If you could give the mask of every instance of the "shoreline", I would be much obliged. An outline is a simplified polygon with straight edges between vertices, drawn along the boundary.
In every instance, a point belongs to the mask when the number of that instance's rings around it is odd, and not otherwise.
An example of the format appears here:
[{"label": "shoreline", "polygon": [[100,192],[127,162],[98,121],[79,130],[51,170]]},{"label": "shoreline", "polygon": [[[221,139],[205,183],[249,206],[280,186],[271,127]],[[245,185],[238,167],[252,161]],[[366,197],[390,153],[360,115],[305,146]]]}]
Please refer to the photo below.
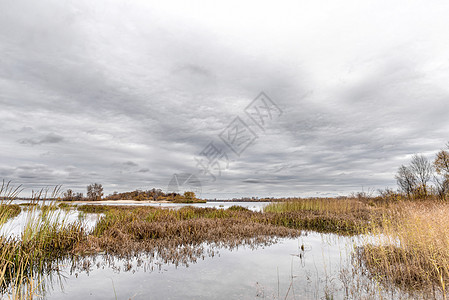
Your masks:
[{"label": "shoreline", "polygon": [[[82,203],[89,204],[94,204],[92,203],[100,204],[111,204],[115,203],[130,204],[169,204],[171,203],[176,204],[180,204],[179,202],[175,202],[166,200],[152,201],[154,200],[102,200],[90,201],[86,200],[76,201],[54,200],[39,200],[36,202],[48,202],[55,201],[59,203],[65,203],[84,204]],[[207,204],[208,203],[220,202],[227,203],[270,203],[274,201],[246,201],[224,200],[209,200],[205,199]],[[14,199],[21,201],[34,201],[29,199]],[[190,204],[196,204],[194,203],[187,203]],[[200,203],[205,203],[203,202],[197,202]]]},{"label": "shoreline", "polygon": [[56,201],[59,203],[65,203],[86,204],[112,204],[116,203],[125,204],[156,204],[171,203],[175,203],[166,200],[156,201],[146,200],[142,201],[136,200],[100,200],[96,201]]}]

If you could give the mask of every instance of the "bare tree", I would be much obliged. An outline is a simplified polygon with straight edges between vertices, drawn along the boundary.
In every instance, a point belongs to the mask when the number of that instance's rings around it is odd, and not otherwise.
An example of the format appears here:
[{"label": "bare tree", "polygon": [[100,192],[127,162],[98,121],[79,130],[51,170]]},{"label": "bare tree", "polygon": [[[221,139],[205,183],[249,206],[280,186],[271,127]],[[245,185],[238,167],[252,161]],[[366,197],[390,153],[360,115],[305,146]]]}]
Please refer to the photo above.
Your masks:
[{"label": "bare tree", "polygon": [[80,192],[76,193],[75,193],[73,197],[73,200],[76,201],[82,201],[84,197],[83,194],[84,193],[78,193]]},{"label": "bare tree", "polygon": [[70,189],[68,189],[64,194],[63,196],[65,201],[72,201],[74,197],[73,191]]},{"label": "bare tree", "polygon": [[409,197],[414,193],[417,187],[417,179],[411,168],[403,165],[398,169],[398,171],[395,177],[397,181],[399,187],[401,191],[402,191]]},{"label": "bare tree", "polygon": [[438,195],[439,198],[445,201],[449,193],[449,177],[447,176],[441,176],[435,175],[433,179],[433,181],[435,184],[436,191]]},{"label": "bare tree", "polygon": [[[443,150],[441,150],[441,151],[437,153],[434,163],[435,169],[438,174],[447,175],[449,175],[449,151]],[[449,150],[449,143],[447,146]]]},{"label": "bare tree", "polygon": [[423,191],[424,196],[427,196],[427,184],[430,180],[432,176],[433,170],[432,164],[431,164],[427,158],[422,155],[415,154],[412,158],[410,165],[410,170],[412,171],[418,182],[418,188],[422,188],[422,193]]},{"label": "bare tree", "polygon": [[[436,157],[433,164],[436,171],[437,175],[434,176],[434,181],[438,195],[441,199],[445,200],[449,192],[449,151],[443,150],[437,153]],[[449,142],[446,147],[449,149]]]},{"label": "bare tree", "polygon": [[101,199],[103,196],[103,188],[101,184],[95,183],[88,186],[87,187],[87,197],[91,200],[95,201],[96,200],[101,200]]},{"label": "bare tree", "polygon": [[88,186],[87,187],[87,198],[91,200],[95,200],[96,197],[94,191],[93,185],[92,184]]}]

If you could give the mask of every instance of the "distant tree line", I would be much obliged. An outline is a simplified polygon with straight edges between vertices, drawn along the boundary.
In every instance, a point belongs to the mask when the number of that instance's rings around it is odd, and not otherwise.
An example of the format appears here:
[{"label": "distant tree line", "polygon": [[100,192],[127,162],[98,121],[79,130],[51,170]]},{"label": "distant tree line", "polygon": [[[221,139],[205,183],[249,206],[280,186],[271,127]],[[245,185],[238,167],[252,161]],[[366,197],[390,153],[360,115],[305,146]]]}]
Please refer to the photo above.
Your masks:
[{"label": "distant tree line", "polygon": [[436,196],[445,201],[449,196],[449,142],[444,149],[437,153],[433,161],[429,161],[426,157],[420,154],[415,154],[408,165],[401,165],[398,170],[395,177],[400,191],[409,198],[419,199],[420,198],[425,198],[429,196]]},{"label": "distant tree line", "polygon": [[137,190],[129,192],[125,192],[121,193],[115,192],[111,195],[109,195],[104,199],[109,200],[129,200],[144,201],[153,200],[153,201],[166,199],[168,197],[172,196],[174,194],[166,194],[160,189],[152,188],[154,189],[148,190]]},{"label": "distant tree line", "polygon": [[63,193],[63,196],[62,200],[67,201],[94,201],[101,200],[103,196],[103,188],[102,184],[94,183],[87,186],[87,197],[84,197],[83,193],[74,193],[72,189],[68,189],[67,191]]},{"label": "distant tree line", "polygon": [[63,195],[63,200],[68,201],[82,201],[84,198],[83,193],[75,193],[70,189],[68,189]]},{"label": "distant tree line", "polygon": [[195,193],[188,191],[183,194],[175,193],[165,193],[160,189],[155,188],[148,190],[137,190],[129,192],[124,192],[120,193],[116,192],[108,196],[104,197],[103,188],[102,184],[94,183],[87,186],[87,193],[85,198],[82,193],[76,193],[69,189],[63,194],[62,200],[67,201],[87,201],[110,200],[125,200],[148,201],[167,201],[187,203],[200,202],[196,197]]}]

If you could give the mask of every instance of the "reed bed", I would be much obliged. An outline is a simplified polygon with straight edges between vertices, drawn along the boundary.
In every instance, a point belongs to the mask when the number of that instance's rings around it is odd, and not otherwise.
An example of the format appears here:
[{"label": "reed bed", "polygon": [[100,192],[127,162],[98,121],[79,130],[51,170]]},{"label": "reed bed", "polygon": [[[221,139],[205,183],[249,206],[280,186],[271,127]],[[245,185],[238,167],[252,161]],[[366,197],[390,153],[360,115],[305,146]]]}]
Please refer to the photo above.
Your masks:
[{"label": "reed bed", "polygon": [[39,286],[39,279],[44,274],[50,273],[57,268],[57,261],[71,255],[72,251],[82,240],[86,238],[86,234],[80,222],[67,222],[65,217],[58,210],[54,208],[55,204],[49,204],[43,210],[41,206],[35,206],[28,213],[26,222],[22,234],[18,237],[0,237],[0,286],[2,294],[6,294],[15,299],[25,298],[29,299]]},{"label": "reed bed", "polygon": [[95,205],[87,204],[85,205],[80,205],[76,206],[76,209],[81,212],[88,213],[104,213],[109,210],[112,206],[102,205]]},{"label": "reed bed", "polygon": [[15,204],[11,204],[12,200],[19,194],[21,190],[20,186],[16,187],[12,186],[10,182],[6,182],[3,180],[0,186],[0,227],[10,219],[15,217],[20,214],[21,210],[20,206]]},{"label": "reed bed", "polygon": [[[27,207],[27,218],[21,236],[0,236],[0,294],[2,298],[5,296],[11,299],[32,299],[43,292],[42,287],[42,278],[58,268],[58,259],[69,256],[71,251],[86,235],[81,222],[69,223],[54,202],[44,202],[48,195],[46,190],[42,190],[34,194],[34,199]],[[10,204],[20,192],[20,187],[14,187],[9,183],[4,182],[0,187],[0,230],[8,219],[19,214],[22,210],[20,205]],[[58,192],[58,186],[51,193],[53,200]],[[43,201],[42,205],[38,205],[38,201]]]},{"label": "reed bed", "polygon": [[449,204],[437,202],[420,203],[402,202],[397,204],[387,212],[380,225],[371,224],[370,231],[372,235],[357,252],[359,265],[367,270],[371,275],[385,283],[409,290],[427,290],[433,294],[437,289],[443,298],[447,299],[447,289],[449,282]]},{"label": "reed bed", "polygon": [[1,204],[0,202],[0,224],[4,224],[6,222],[10,219],[14,218],[20,214],[21,210],[20,206],[16,204]]},{"label": "reed bed", "polygon": [[365,231],[368,224],[374,223],[379,224],[385,208],[373,205],[367,201],[361,201],[356,198],[347,198],[337,199],[310,198],[308,199],[296,199],[292,201],[268,204],[264,209],[264,214],[262,218],[267,222],[271,222],[272,224],[307,230],[311,230],[324,233],[336,233],[344,235],[352,235],[361,233]]},{"label": "reed bed", "polygon": [[178,210],[173,210],[149,207],[140,207],[127,210],[112,208],[100,219],[86,243],[81,245],[77,251],[104,251],[122,256],[129,256],[141,252],[166,254],[164,259],[171,260],[180,254],[178,250],[183,251],[187,248],[193,249],[204,244],[211,244],[232,247],[242,244],[262,243],[276,237],[291,237],[300,235],[300,231],[288,228],[255,222],[252,218],[253,213],[248,211],[185,207]]},{"label": "reed bed", "polygon": [[344,198],[340,199],[330,198],[307,198],[303,199],[296,199],[293,201],[291,201],[272,203],[264,207],[264,212],[272,212],[279,213],[288,212],[309,211],[320,212],[330,214],[345,214],[362,211],[365,211],[369,209],[369,207],[366,203],[359,200],[355,198]]},{"label": "reed bed", "polygon": [[24,207],[31,207],[38,206],[38,203],[32,202],[28,202],[30,203],[20,203],[19,206]]},{"label": "reed bed", "polygon": [[68,211],[74,208],[75,208],[75,206],[67,203],[60,203],[56,206],[60,209]]},{"label": "reed bed", "polygon": [[352,211],[349,206],[357,202],[352,202],[342,208],[328,200],[325,205],[315,206],[319,209],[312,209],[310,204],[307,209],[298,209],[297,204],[288,204],[287,208],[279,212],[268,211],[264,212],[254,212],[239,206],[234,206],[228,209],[186,207],[175,210],[151,207],[102,207],[100,211],[105,214],[99,221],[87,240],[75,250],[79,253],[87,253],[104,252],[121,256],[131,256],[142,252],[163,254],[164,259],[170,260],[180,255],[178,251],[185,251],[186,247],[198,251],[197,246],[205,244],[211,244],[229,247],[234,247],[240,244],[250,244],[266,242],[278,237],[290,237],[299,236],[302,230],[313,230],[321,232],[335,232],[343,234],[358,234],[362,228],[372,220],[375,210],[367,205],[358,204]]}]

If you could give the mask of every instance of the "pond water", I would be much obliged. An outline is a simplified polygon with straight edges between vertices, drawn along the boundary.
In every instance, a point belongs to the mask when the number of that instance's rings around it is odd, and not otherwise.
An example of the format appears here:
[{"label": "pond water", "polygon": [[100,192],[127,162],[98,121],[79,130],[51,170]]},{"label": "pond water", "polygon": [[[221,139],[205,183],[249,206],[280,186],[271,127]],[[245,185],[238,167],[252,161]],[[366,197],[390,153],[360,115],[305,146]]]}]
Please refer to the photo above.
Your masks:
[{"label": "pond water", "polygon": [[[129,206],[150,206],[159,207],[178,208],[187,206],[191,206],[205,208],[221,208],[226,209],[234,205],[242,206],[249,209],[253,211],[261,211],[267,205],[271,202],[241,202],[219,201],[214,201],[203,203],[192,203],[194,204],[186,203],[157,203],[147,202],[143,201],[138,203],[130,203],[115,201],[103,201],[101,202],[94,202],[72,203],[68,203],[74,205],[106,205]],[[11,204],[24,204],[31,202],[27,200],[14,200]],[[39,202],[37,203],[41,204],[44,202]],[[47,201],[45,204],[49,204]]]},{"label": "pond water", "polygon": [[[40,210],[36,210],[32,215],[28,209],[23,209],[21,213],[17,216],[9,220],[4,224],[0,228],[0,235],[7,236],[14,236],[19,237],[23,231],[26,225],[30,218],[39,219],[41,212]],[[58,210],[54,216],[67,223],[71,223],[79,220],[83,222],[83,227],[89,230],[93,229],[102,214],[93,214],[80,212],[76,210]]]},{"label": "pond water", "polygon": [[53,288],[47,290],[46,299],[195,299],[322,299],[328,293],[336,299],[342,299],[344,295],[343,283],[339,280],[342,267],[348,264],[348,253],[357,238],[344,238],[333,235],[321,235],[314,232],[295,239],[280,239],[277,243],[267,246],[260,246],[255,249],[245,246],[234,249],[219,249],[213,257],[206,257],[186,266],[175,266],[171,264],[160,264],[156,261],[144,261],[139,267],[137,260],[125,261],[116,261],[114,268],[99,255],[93,260],[89,271],[70,271],[70,264],[64,265],[60,274],[63,279],[59,278],[52,284]]}]

